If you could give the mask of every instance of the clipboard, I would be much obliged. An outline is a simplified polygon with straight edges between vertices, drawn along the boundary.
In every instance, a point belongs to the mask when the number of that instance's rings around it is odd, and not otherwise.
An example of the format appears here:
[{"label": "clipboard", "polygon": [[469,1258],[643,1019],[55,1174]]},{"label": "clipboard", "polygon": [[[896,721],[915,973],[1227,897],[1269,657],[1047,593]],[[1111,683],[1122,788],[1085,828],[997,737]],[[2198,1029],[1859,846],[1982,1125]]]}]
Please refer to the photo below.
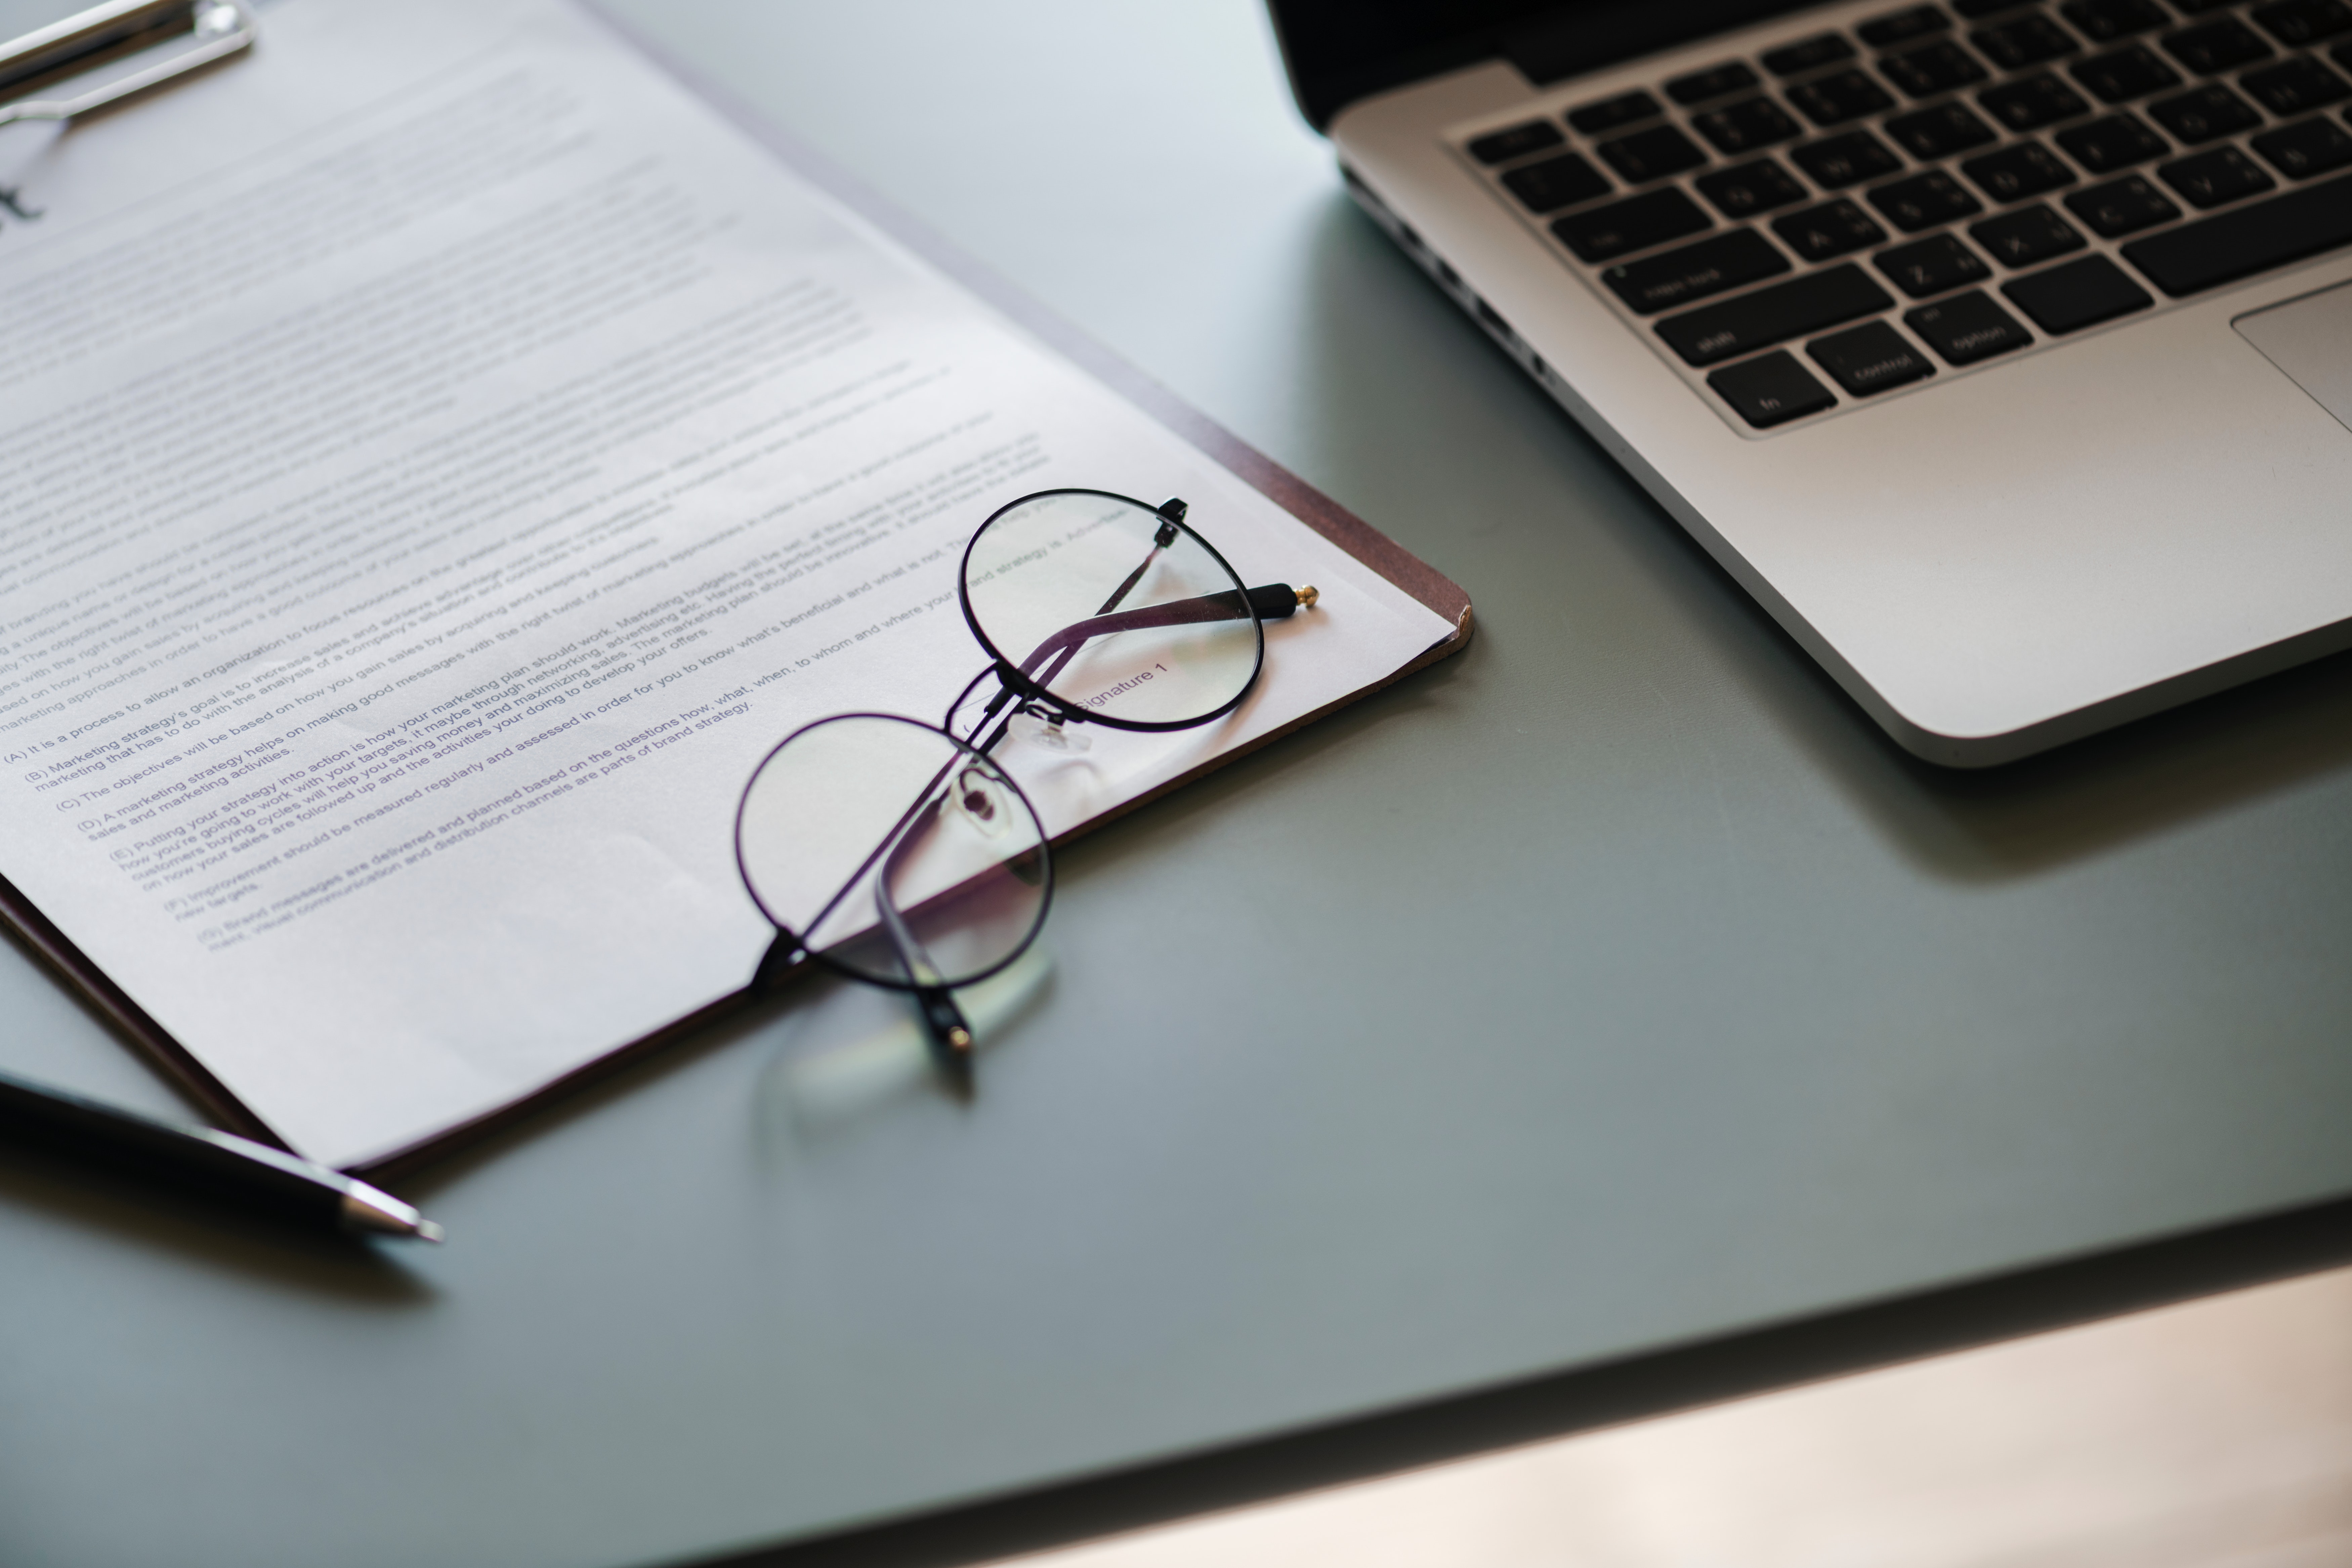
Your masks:
[{"label": "clipboard", "polygon": [[[0,126],[21,121],[68,121],[134,96],[249,48],[258,37],[258,23],[247,0],[110,0],[13,40],[0,40]],[[127,62],[131,68],[95,82],[80,79],[109,65]],[[150,54],[173,43],[179,46],[155,59]]]},{"label": "clipboard", "polygon": [[[959,251],[739,99],[595,5],[578,5],[608,32],[761,146],[772,159],[805,179],[1064,359],[1452,626],[1454,634],[1392,672],[1089,818],[1053,840],[1056,847],[1467,647],[1475,623],[1471,600],[1459,585]],[[66,984],[118,1037],[133,1046],[226,1129],[279,1148],[286,1142],[5,875],[0,873],[0,924]],[[710,1004],[554,1079],[520,1099],[387,1153],[346,1167],[373,1179],[394,1179],[525,1119],[548,1103],[625,1068],[742,1007],[756,994],[748,989]],[[46,100],[39,118],[66,118],[137,93],[252,46],[257,29],[241,0],[177,0],[145,10],[202,14],[206,5],[236,12],[239,26],[196,46],[203,58],[147,68],[78,97]]]}]

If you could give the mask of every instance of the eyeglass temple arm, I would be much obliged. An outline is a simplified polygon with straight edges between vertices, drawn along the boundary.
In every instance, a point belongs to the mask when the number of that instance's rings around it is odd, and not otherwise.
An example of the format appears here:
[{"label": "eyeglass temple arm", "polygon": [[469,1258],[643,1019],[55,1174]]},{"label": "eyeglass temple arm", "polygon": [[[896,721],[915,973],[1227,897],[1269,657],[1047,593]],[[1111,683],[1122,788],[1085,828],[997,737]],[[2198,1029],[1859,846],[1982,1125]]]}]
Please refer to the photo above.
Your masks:
[{"label": "eyeglass temple arm", "polygon": [[[910,982],[929,1051],[937,1068],[959,1099],[970,1100],[973,1088],[971,1057],[973,1032],[946,986],[924,984],[925,975],[937,976],[939,969],[889,894],[889,879],[916,838],[937,820],[941,799],[935,790],[949,770],[944,770],[809,925],[815,931],[878,859],[887,856],[880,876],[876,879],[876,905],[884,931]],[[779,981],[796,965],[807,951],[805,943],[790,932],[780,931],[754,973],[753,986],[761,989]]]},{"label": "eyeglass temple arm", "polygon": [[[884,853],[891,853],[927,804],[936,805],[935,793],[956,765],[950,760],[919,795],[896,825],[810,922],[810,930],[816,930]],[[1153,544],[1138,565],[1109,595],[1097,615],[1096,620],[1116,609],[1148,570],[1152,561],[1178,537],[1174,524],[1181,521],[1187,511],[1186,502],[1173,497],[1158,509],[1163,521],[1156,532]],[[1013,697],[1013,689],[1006,685],[988,705],[971,732],[976,735],[1003,709]],[[984,754],[992,752],[1008,731],[1009,721],[984,742],[974,747]],[[755,974],[755,982],[767,977],[771,963],[779,958],[773,946]],[[1056,671],[1080,644],[1074,643],[1062,652],[1062,658],[1054,666]],[[1052,650],[1050,643],[1032,656],[1032,667]],[[1312,604],[1314,591],[1310,589],[1293,603]],[[798,944],[793,944],[794,951],[782,956],[788,960],[798,955]],[[1271,589],[1253,590],[1253,594],[1272,593]],[[1041,679],[1050,679],[1053,670]],[[1286,608],[1279,613],[1290,614]]]},{"label": "eyeglass temple arm", "polygon": [[[1157,509],[1162,520],[1152,544],[1141,561],[1110,594],[1097,613],[1097,617],[1115,610],[1144,575],[1152,563],[1178,536],[1177,527],[1188,511],[1187,504],[1180,498],[1171,498]],[[975,736],[1013,700],[1013,689],[1004,683],[972,729]],[[1034,677],[1033,666],[1045,650],[1032,655],[1031,665],[1023,671],[1044,683],[1076,652],[1074,644],[1044,677]],[[1009,718],[978,749],[990,754],[1009,731]]]},{"label": "eyeglass temple arm", "polygon": [[[1054,632],[1018,668],[1033,686],[1045,687],[1086,643],[1096,637],[1151,627],[1238,619],[1254,613],[1260,621],[1289,618],[1298,608],[1312,606],[1319,596],[1314,588],[1296,589],[1286,584],[1272,584],[1241,592],[1230,590],[1130,611],[1101,614]],[[990,701],[972,731],[977,734],[1013,700],[1013,690],[1007,685]],[[987,753],[1003,739],[1007,728],[1003,725],[976,748]]]},{"label": "eyeglass temple arm", "polygon": [[[817,931],[882,857],[896,850],[928,805],[935,810],[940,799],[937,792],[956,766],[952,759],[917,794],[912,803],[837,889],[807,922],[807,931]],[[808,951],[804,941],[782,929],[754,973],[753,986],[765,988],[796,967],[798,960]]]},{"label": "eyeglass temple arm", "polygon": [[[1319,595],[1313,587],[1296,590],[1285,584],[1265,584],[1239,593],[1230,590],[1121,614],[1113,613],[1164,546],[1159,542],[1108,600],[1099,614],[1055,632],[1036,648],[1022,667],[1022,673],[1040,687],[1048,682],[1087,641],[1100,636],[1159,626],[1208,623],[1254,614],[1261,620],[1289,618],[1298,608],[1314,606]],[[953,769],[950,762],[923,789],[896,825],[809,923],[815,930],[884,854],[895,854],[912,823],[927,805],[936,805],[935,792]],[[797,940],[781,933],[755,972],[754,985],[771,984],[793,966],[803,948]],[[971,732],[977,735],[1012,701],[1015,692],[1007,685],[988,703]],[[1008,732],[1009,719],[974,749],[990,754]]]},{"label": "eyeglass temple arm", "polygon": [[1141,629],[1244,618],[1253,614],[1260,620],[1286,619],[1311,599],[1314,590],[1298,591],[1285,584],[1273,584],[1244,591],[1231,590],[1131,610],[1099,615],[1065,627],[1045,639],[1021,667],[1024,674],[1038,679],[1037,667],[1053,653],[1070,653],[1093,637]]},{"label": "eyeglass temple arm", "polygon": [[920,823],[895,837],[875,886],[875,905],[900,963],[914,986],[913,994],[933,1063],[957,1098],[969,1100],[974,1092],[971,1057],[974,1035],[947,985],[925,983],[937,980],[941,973],[892,898],[889,886],[901,857],[939,820],[940,800],[934,795],[922,812]]}]

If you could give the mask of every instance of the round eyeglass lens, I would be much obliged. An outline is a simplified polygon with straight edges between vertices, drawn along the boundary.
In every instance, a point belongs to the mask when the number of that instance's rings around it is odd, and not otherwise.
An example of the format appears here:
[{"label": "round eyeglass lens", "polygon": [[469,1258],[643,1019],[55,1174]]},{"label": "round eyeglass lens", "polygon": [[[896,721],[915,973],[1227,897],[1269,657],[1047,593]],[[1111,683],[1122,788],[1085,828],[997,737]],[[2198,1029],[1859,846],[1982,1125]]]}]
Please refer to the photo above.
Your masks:
[{"label": "round eyeglass lens", "polygon": [[1049,695],[1087,718],[1123,728],[1176,728],[1216,715],[1234,704],[1254,680],[1263,660],[1264,633],[1232,568],[1198,536],[1142,503],[1100,492],[1066,489],[1024,498],[983,524],[966,552],[961,591],[972,627],[993,658],[1020,671],[1025,695]]},{"label": "round eyeglass lens", "polygon": [[1043,921],[1050,895],[1050,863],[1044,832],[1025,795],[989,758],[935,728],[890,715],[847,714],[818,721],[793,734],[761,763],[745,791],[737,824],[737,854],[746,886],[770,920],[821,960],[863,979],[900,988],[960,984],[983,977],[1020,954]]}]

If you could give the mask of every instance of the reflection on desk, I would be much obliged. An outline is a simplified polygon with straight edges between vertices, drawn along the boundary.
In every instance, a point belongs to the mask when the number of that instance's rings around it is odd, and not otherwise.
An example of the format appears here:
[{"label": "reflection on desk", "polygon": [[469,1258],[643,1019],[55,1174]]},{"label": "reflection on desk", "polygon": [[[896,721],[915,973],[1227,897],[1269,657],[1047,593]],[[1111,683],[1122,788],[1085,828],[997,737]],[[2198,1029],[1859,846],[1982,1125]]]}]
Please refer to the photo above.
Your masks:
[{"label": "reflection on desk", "polygon": [[1386,1568],[2333,1568],[2352,1560],[2352,1268],[2159,1310],[1003,1562],[1005,1568],[1282,1568],[1308,1563]]}]

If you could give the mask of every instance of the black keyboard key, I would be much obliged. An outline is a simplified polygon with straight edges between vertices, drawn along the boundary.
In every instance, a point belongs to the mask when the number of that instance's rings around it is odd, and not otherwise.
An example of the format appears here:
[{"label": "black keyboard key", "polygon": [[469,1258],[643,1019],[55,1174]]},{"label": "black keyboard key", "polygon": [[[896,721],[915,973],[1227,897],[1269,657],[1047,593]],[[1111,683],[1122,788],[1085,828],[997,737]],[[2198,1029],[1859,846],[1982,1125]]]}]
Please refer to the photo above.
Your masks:
[{"label": "black keyboard key", "polygon": [[1867,193],[1868,201],[1905,233],[1914,233],[1980,212],[1982,205],[1948,174],[1940,171],[1932,171],[1873,189]]},{"label": "black keyboard key", "polygon": [[1594,135],[1621,126],[1657,116],[1663,112],[1657,101],[1645,91],[1634,91],[1583,106],[1567,112],[1566,119],[1574,129],[1588,135]]},{"label": "black keyboard key", "polygon": [[1914,382],[1936,374],[1932,363],[1885,322],[1873,322],[1809,342],[1805,352],[1852,395],[1865,396]]},{"label": "black keyboard key", "polygon": [[1708,383],[1753,428],[1768,428],[1835,405],[1835,397],[1788,352],[1780,351],[1710,374]]},{"label": "black keyboard key", "polygon": [[2063,16],[2095,43],[2105,43],[2168,24],[2172,17],[2154,0],[2068,0],[2059,8]]},{"label": "black keyboard key", "polygon": [[1805,260],[1822,261],[1885,241],[1885,231],[1853,202],[1842,199],[1774,220],[1773,231]]},{"label": "black keyboard key", "polygon": [[1759,79],[1751,68],[1741,63],[1733,61],[1671,79],[1664,84],[1664,91],[1675,103],[1686,106],[1756,86]]},{"label": "black keyboard key", "polygon": [[1851,43],[1836,33],[1825,33],[1771,50],[1761,56],[1763,65],[1776,76],[1788,77],[1851,58],[1856,53]]},{"label": "black keyboard key", "polygon": [[1801,127],[1771,100],[1760,97],[1694,116],[1691,124],[1724,154],[1732,155],[1787,141],[1800,134]]},{"label": "black keyboard key", "polygon": [[2179,83],[2179,74],[2142,46],[2133,45],[2074,63],[2068,69],[2076,81],[2109,105],[2121,103]]},{"label": "black keyboard key", "polygon": [[1972,226],[1969,233],[1998,259],[2012,268],[2022,268],[2084,247],[2087,241],[2048,205],[2038,205]]},{"label": "black keyboard key", "polygon": [[2240,79],[2240,85],[2274,115],[2284,118],[2337,102],[2352,95],[2352,85],[2317,62],[2305,58],[2295,58],[2273,66],[2248,72]]},{"label": "black keyboard key", "polygon": [[1932,162],[1969,148],[1995,142],[1998,134],[1961,103],[1948,102],[1887,120],[1882,128],[1918,161]]},{"label": "black keyboard key", "polygon": [[1979,20],[2017,8],[2031,0],[1952,0],[1950,9],[1963,20]]},{"label": "black keyboard key", "polygon": [[2152,305],[2152,298],[2105,256],[2095,255],[2004,283],[2001,290],[2043,331],[2055,335],[2077,331]]},{"label": "black keyboard key", "polygon": [[2168,144],[2133,115],[2126,113],[2112,115],[2058,134],[2056,139],[2062,148],[2092,174],[2104,174],[2141,163],[2169,151]]},{"label": "black keyboard key", "polygon": [[1697,189],[1727,216],[1738,218],[1780,208],[1805,198],[1805,187],[1769,158],[1705,174],[1694,182]]},{"label": "black keyboard key", "polygon": [[1679,190],[1669,187],[1619,201],[1553,222],[1551,231],[1582,260],[1593,264],[1710,228],[1714,225],[1703,209]]},{"label": "black keyboard key", "polygon": [[1912,310],[1904,316],[1905,322],[1951,364],[1961,367],[2028,345],[2032,335],[1981,291],[1971,291],[1937,303]]},{"label": "black keyboard key", "polygon": [[2165,50],[2192,72],[2206,76],[2270,57],[2273,51],[2262,37],[2235,18],[2222,18],[2169,34],[2160,40]]},{"label": "black keyboard key", "polygon": [[1838,189],[1900,169],[1902,161],[1867,132],[1852,132],[1793,149],[1789,156],[1809,175],[1824,189]]},{"label": "black keyboard key", "polygon": [[1706,163],[1706,154],[1682,132],[1671,125],[1662,125],[1600,142],[1595,149],[1628,184],[1641,184]]},{"label": "black keyboard key", "polygon": [[2142,176],[2132,175],[2077,193],[2065,198],[2065,206],[2096,233],[2111,239],[2180,216],[2179,209]]},{"label": "black keyboard key", "polygon": [[1611,184],[1580,155],[1571,153],[1506,171],[1501,181],[1533,214],[1545,214],[1604,195],[1612,189]]},{"label": "black keyboard key", "polygon": [[1924,299],[1991,276],[1990,267],[1956,237],[1947,234],[1883,251],[1873,258],[1874,265],[1911,299]]},{"label": "black keyboard key", "polygon": [[2216,10],[2227,8],[2238,4],[2240,0],[2170,0],[2175,9],[2187,16],[2195,16]]},{"label": "black keyboard key", "polygon": [[2330,58],[2338,68],[2347,72],[2352,72],[2352,42],[2336,46],[2330,52]]},{"label": "black keyboard key", "polygon": [[2284,45],[2293,47],[2313,44],[2352,29],[2352,6],[2344,0],[2276,0],[2271,4],[2256,5],[2251,13],[2253,19]]},{"label": "black keyboard key", "polygon": [[2251,143],[2254,150],[2291,179],[2303,179],[2352,163],[2352,135],[2327,119],[2315,119],[2252,138]]},{"label": "black keyboard key", "polygon": [[2275,181],[2242,153],[2232,147],[2225,147],[2159,166],[2157,172],[2166,184],[2201,211],[2275,188]]},{"label": "black keyboard key", "polygon": [[2122,253],[2169,295],[2178,298],[2352,243],[2352,175],[2342,175],[2324,184],[2305,187],[2210,218],[2197,221],[2124,247]]},{"label": "black keyboard key", "polygon": [[2261,123],[2262,115],[2224,85],[2212,84],[2151,103],[2147,112],[2181,142],[2191,145],[2238,132]]},{"label": "black keyboard key", "polygon": [[1832,126],[1890,107],[1895,100],[1860,68],[1850,68],[1799,84],[1788,89],[1788,97],[1807,118],[1822,127]]},{"label": "black keyboard key", "polygon": [[2002,25],[1978,30],[1970,35],[1971,41],[1996,67],[2006,71],[2014,71],[2076,51],[2081,46],[2070,34],[2048,18],[2036,13]]},{"label": "black keyboard key", "polygon": [[1986,79],[1989,73],[1961,45],[1950,40],[1941,40],[1925,47],[1882,58],[1878,62],[1881,72],[1914,99],[1931,97]]},{"label": "black keyboard key", "polygon": [[1979,95],[1979,103],[2012,132],[2032,131],[2088,111],[2089,103],[2053,74],[2046,72],[1990,89]]},{"label": "black keyboard key", "polygon": [[2074,184],[2077,176],[2059,158],[2036,142],[2016,143],[1989,154],[1964,161],[1960,166],[1963,174],[1997,204],[2006,204]]},{"label": "black keyboard key", "polygon": [[1864,43],[1874,47],[1884,47],[1909,39],[1948,29],[1951,24],[1948,18],[1933,5],[1919,5],[1867,21],[1854,29]]},{"label": "black keyboard key", "polygon": [[1655,330],[1686,362],[1696,366],[1715,364],[1755,350],[1809,334],[1889,308],[1894,300],[1853,263],[1848,262],[1660,321]]},{"label": "black keyboard key", "polygon": [[1608,269],[1601,274],[1604,281],[1636,312],[1649,314],[1791,270],[1790,262],[1754,230],[1743,228]]},{"label": "black keyboard key", "polygon": [[1467,151],[1480,163],[1492,165],[1528,153],[1564,143],[1565,138],[1556,126],[1546,121],[1535,121],[1474,139],[1467,145]]}]

